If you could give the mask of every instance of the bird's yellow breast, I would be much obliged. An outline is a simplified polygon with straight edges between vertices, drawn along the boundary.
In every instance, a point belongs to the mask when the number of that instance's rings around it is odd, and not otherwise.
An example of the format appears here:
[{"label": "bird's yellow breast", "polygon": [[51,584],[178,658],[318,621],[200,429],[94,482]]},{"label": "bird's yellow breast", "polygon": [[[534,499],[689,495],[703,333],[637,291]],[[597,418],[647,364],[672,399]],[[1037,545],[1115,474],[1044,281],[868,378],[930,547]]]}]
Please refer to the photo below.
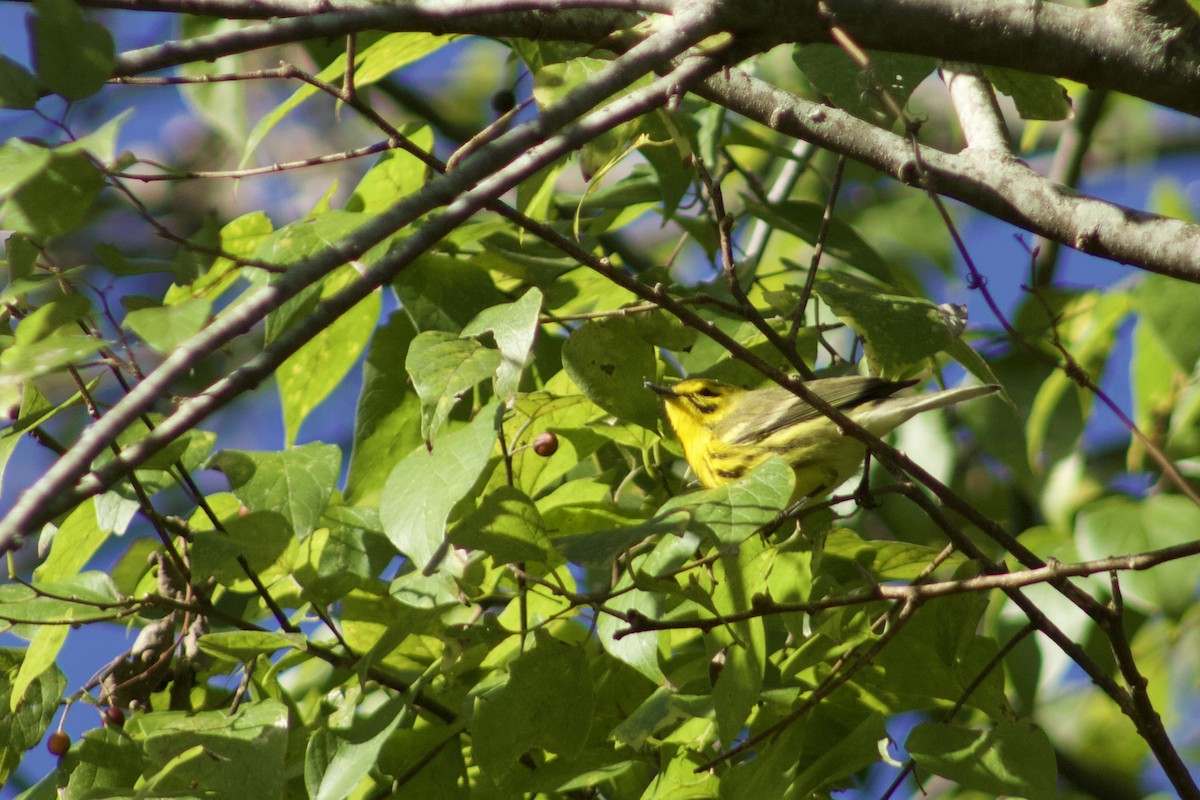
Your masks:
[{"label": "bird's yellow breast", "polygon": [[712,439],[712,432],[704,419],[680,402],[667,402],[665,407],[668,419],[682,446],[686,460],[693,470],[702,485],[708,488],[713,488],[723,483],[708,467],[709,460],[707,455]]}]

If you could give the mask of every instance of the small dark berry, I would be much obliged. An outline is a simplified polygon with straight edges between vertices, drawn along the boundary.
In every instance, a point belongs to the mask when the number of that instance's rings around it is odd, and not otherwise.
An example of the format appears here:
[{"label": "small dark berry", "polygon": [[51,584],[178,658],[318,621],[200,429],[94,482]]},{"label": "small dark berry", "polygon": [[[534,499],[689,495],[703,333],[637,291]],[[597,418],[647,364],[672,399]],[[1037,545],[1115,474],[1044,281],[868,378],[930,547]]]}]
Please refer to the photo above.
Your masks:
[{"label": "small dark berry", "polygon": [[71,740],[69,735],[61,731],[56,731],[50,735],[47,741],[47,748],[50,753],[57,756],[61,756],[68,752],[71,745]]},{"label": "small dark berry", "polygon": [[558,438],[553,432],[543,432],[533,439],[532,448],[537,455],[544,457],[552,456],[558,450]]},{"label": "small dark berry", "polygon": [[106,724],[116,727],[122,727],[125,722],[125,717],[124,713],[120,708],[113,706],[109,706],[104,711],[104,720]]},{"label": "small dark berry", "polygon": [[492,109],[498,114],[504,114],[513,108],[516,104],[516,95],[510,90],[499,90],[492,95],[491,100]]}]

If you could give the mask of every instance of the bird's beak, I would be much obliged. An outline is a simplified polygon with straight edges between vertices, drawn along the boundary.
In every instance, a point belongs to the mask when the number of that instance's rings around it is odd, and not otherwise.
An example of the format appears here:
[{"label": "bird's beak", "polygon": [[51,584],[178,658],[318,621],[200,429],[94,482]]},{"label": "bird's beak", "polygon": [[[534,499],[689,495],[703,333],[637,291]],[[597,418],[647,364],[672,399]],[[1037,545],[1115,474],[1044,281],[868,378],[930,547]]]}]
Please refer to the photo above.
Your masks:
[{"label": "bird's beak", "polygon": [[665,398],[672,398],[676,396],[675,393],[671,387],[655,384],[649,381],[644,381],[644,387]]}]

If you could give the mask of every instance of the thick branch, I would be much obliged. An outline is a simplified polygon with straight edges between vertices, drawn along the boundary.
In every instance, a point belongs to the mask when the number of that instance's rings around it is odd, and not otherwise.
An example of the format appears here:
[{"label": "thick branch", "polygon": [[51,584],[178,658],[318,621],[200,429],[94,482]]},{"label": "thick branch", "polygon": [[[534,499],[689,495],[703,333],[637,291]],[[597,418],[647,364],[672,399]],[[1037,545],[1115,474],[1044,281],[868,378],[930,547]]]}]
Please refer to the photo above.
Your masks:
[{"label": "thick branch", "polygon": [[1076,8],[1057,3],[1022,0],[824,0],[833,16],[825,18],[809,3],[796,3],[791,0],[764,0],[762,12],[747,16],[748,33],[760,34],[776,42],[829,42],[829,24],[835,20],[860,46],[950,60],[993,65],[1069,78],[1086,84],[1114,89],[1193,114],[1200,113],[1200,18],[1183,3],[1148,3],[1112,2],[1092,8]]},{"label": "thick branch", "polygon": [[[758,0],[735,15],[737,33],[756,42],[761,52],[781,42],[830,42],[829,27],[834,21],[864,47],[931,56],[940,59],[994,65],[1070,78],[1089,85],[1120,91],[1189,113],[1200,114],[1200,19],[1183,3],[1112,2],[1085,10],[1055,3],[1012,0],[827,0],[822,4],[777,0]],[[213,15],[239,19],[273,19],[271,26],[155,47],[127,54],[119,61],[117,75],[137,74],[200,57],[201,50],[224,44],[229,52],[365,30],[418,31],[595,42],[631,23],[633,13],[670,13],[675,3],[670,0],[496,0],[484,3],[461,0],[418,0],[390,5],[338,0],[258,0],[250,5],[239,0],[84,0],[87,6]]]},{"label": "thick branch", "polygon": [[[412,0],[384,5],[358,0],[256,0],[252,4],[240,0],[84,0],[83,6],[134,11],[152,11],[238,19],[281,19],[346,14],[354,15],[381,12],[392,20],[421,20],[438,23],[451,32],[456,24],[499,25],[510,28],[517,19],[527,25],[532,21],[543,21],[556,28],[565,28],[566,22],[555,23],[551,17],[578,12],[615,11],[635,13],[671,13],[674,6],[673,0]],[[586,22],[586,17],[581,15],[575,22]]]},{"label": "thick branch", "polygon": [[[919,150],[921,163],[932,189],[998,218],[1081,251],[1190,282],[1200,282],[1200,226],[1092,198],[1046,179],[1016,159],[993,153],[948,154],[925,146]],[[918,174],[909,140],[862,121],[842,111],[812,103],[737,70],[725,70],[693,90],[699,95],[781,132],[843,154],[910,184]]]}]

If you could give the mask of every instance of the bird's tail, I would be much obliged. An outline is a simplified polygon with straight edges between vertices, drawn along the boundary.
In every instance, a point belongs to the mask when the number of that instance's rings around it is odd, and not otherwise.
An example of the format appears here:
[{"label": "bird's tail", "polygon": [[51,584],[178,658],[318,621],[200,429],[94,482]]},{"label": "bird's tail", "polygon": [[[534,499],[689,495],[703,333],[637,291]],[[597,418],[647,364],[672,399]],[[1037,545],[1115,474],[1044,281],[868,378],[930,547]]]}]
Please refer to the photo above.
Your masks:
[{"label": "bird's tail", "polygon": [[963,387],[904,397],[892,397],[882,401],[854,416],[855,420],[861,425],[877,435],[882,435],[916,415],[923,412],[952,405],[985,396],[999,391],[1001,386],[988,384]]}]

